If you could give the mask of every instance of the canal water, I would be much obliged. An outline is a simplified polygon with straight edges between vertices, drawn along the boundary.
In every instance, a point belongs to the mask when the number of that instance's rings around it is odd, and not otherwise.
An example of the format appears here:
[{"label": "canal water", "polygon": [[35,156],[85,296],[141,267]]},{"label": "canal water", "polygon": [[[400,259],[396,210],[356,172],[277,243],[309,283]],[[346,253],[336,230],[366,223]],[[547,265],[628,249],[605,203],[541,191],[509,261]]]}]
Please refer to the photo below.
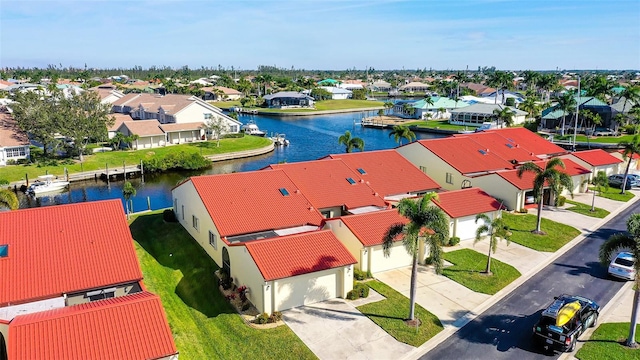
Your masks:
[{"label": "canal water", "polygon": [[[274,163],[295,162],[313,160],[332,154],[345,153],[345,147],[338,144],[338,138],[348,130],[355,136],[365,140],[365,151],[395,148],[397,144],[390,135],[391,129],[362,128],[359,121],[365,116],[374,116],[377,112],[343,114],[297,117],[282,117],[251,115],[241,115],[239,119],[243,124],[253,120],[258,126],[269,135],[284,134],[290,142],[290,146],[278,147],[271,153],[255,157],[214,163],[210,169],[194,172],[171,172],[155,175],[147,175],[142,179],[130,179],[137,191],[136,196],[132,198],[134,211],[172,207],[171,190],[175,185],[189,176],[205,174],[216,174],[257,170]],[[71,183],[69,189],[59,193],[39,196],[35,198],[19,193],[20,207],[24,208],[109,199],[120,199],[124,203],[122,195],[123,181],[107,183],[100,180]],[[443,137],[436,134],[416,133],[418,139]]]}]

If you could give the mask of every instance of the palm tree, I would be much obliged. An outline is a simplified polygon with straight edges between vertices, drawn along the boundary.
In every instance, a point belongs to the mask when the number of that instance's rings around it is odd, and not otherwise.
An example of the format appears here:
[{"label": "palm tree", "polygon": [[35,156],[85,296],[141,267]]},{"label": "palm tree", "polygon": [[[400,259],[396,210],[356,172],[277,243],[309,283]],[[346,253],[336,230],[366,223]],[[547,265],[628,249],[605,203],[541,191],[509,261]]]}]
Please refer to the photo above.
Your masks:
[{"label": "palm tree", "polygon": [[564,135],[565,125],[565,121],[567,113],[573,111],[576,107],[576,100],[574,96],[570,92],[565,92],[558,100],[557,108],[563,112],[563,117],[561,129],[561,135]]},{"label": "palm tree", "polygon": [[410,220],[407,224],[397,224],[391,225],[384,236],[383,251],[385,258],[389,256],[394,241],[400,237],[406,250],[412,257],[412,267],[410,291],[410,307],[408,320],[414,320],[418,258],[421,240],[425,242],[437,274],[441,273],[443,268],[442,247],[449,235],[449,226],[447,217],[441,208],[432,205],[431,201],[437,197],[437,193],[428,193],[417,201],[406,198],[400,201],[397,208],[400,215]]},{"label": "palm tree", "polygon": [[390,112],[390,111],[394,106],[393,102],[389,101],[387,101],[384,103],[384,107],[386,110],[388,115]]},{"label": "palm tree", "polygon": [[620,99],[624,98],[623,109],[623,113],[626,109],[626,106],[628,102],[630,102],[635,105],[640,105],[640,87],[638,86],[629,86],[624,89],[620,94],[619,100]]},{"label": "palm tree", "polygon": [[626,162],[628,159],[627,165],[625,169],[623,182],[622,187],[621,194],[625,193],[626,184],[630,166],[631,160],[635,154],[640,155],[640,136],[637,134],[635,134],[631,141],[622,141],[617,144],[623,149],[623,158]]},{"label": "palm tree", "polygon": [[357,149],[363,152],[365,143],[361,138],[351,136],[351,132],[347,130],[343,135],[338,138],[338,143],[346,146],[346,153],[352,153],[353,149]]},{"label": "palm tree", "polygon": [[501,127],[502,127],[506,124],[507,128],[513,125],[513,118],[515,114],[509,107],[501,107],[503,108],[498,108],[494,109],[493,114],[493,116],[496,120],[497,124]]},{"label": "palm tree", "polygon": [[400,145],[402,145],[402,140],[406,138],[408,142],[412,142],[411,141],[417,138],[414,132],[410,130],[408,126],[402,125],[395,125],[392,130],[389,134],[389,138],[393,136],[395,141]]},{"label": "palm tree", "polygon": [[524,80],[527,86],[527,90],[532,89],[536,90],[535,89],[535,85],[540,76],[541,75],[537,72],[530,70],[526,70],[524,73]]},{"label": "palm tree", "polygon": [[[611,236],[600,246],[599,256],[601,264],[608,266],[611,260],[612,255],[618,253],[621,249],[629,250],[633,255],[635,259],[640,259],[640,214],[635,214],[631,215],[627,221],[627,233],[619,233]],[[637,323],[637,315],[640,296],[640,261],[635,261],[634,265],[636,272],[635,283],[630,326],[629,335],[625,343],[626,346],[636,348],[635,336]]]},{"label": "palm tree", "polygon": [[592,206],[590,211],[595,212],[595,202],[596,192],[601,194],[603,190],[605,191],[609,189],[608,177],[605,172],[601,170],[602,171],[598,171],[597,175],[593,178],[592,182],[594,186],[593,193],[592,202]]},{"label": "palm tree", "polygon": [[539,106],[537,103],[535,98],[531,97],[527,97],[519,106],[519,108],[528,113],[529,120],[530,119],[535,119],[539,111]]},{"label": "palm tree", "polygon": [[551,91],[558,86],[558,81],[555,75],[550,73],[549,74],[545,74],[539,77],[537,84],[540,89],[542,89],[544,94],[546,94],[546,102],[549,102],[550,94]]},{"label": "palm tree", "polygon": [[19,201],[15,193],[10,190],[6,189],[0,189],[0,207],[5,207],[10,209],[11,210],[15,210],[19,208]]},{"label": "palm tree", "polygon": [[501,215],[492,220],[484,213],[481,213],[477,215],[476,214],[475,223],[482,220],[483,224],[477,228],[474,244],[482,240],[485,236],[489,236],[489,244],[488,259],[486,269],[484,273],[488,275],[492,275],[491,268],[491,254],[496,252],[497,248],[498,240],[505,239],[508,245],[511,243],[509,238],[511,234],[507,225]]},{"label": "palm tree", "polygon": [[127,217],[129,217],[131,211],[133,210],[131,205],[131,210],[129,204],[131,197],[136,195],[137,191],[129,181],[125,181],[123,188],[123,196],[125,200],[125,205]]},{"label": "palm tree", "polygon": [[414,108],[412,103],[405,103],[403,106],[403,111],[411,117],[415,114],[416,109]]},{"label": "palm tree", "polygon": [[543,200],[544,186],[548,185],[551,195],[555,197],[561,193],[563,188],[569,189],[572,196],[573,183],[571,177],[557,168],[565,169],[565,164],[561,159],[556,157],[548,161],[544,169],[532,162],[528,162],[519,167],[517,171],[517,175],[520,179],[526,171],[534,173],[535,177],[533,181],[533,194],[534,198],[538,203],[538,211],[536,228],[532,233],[539,234],[545,234],[540,229]]}]

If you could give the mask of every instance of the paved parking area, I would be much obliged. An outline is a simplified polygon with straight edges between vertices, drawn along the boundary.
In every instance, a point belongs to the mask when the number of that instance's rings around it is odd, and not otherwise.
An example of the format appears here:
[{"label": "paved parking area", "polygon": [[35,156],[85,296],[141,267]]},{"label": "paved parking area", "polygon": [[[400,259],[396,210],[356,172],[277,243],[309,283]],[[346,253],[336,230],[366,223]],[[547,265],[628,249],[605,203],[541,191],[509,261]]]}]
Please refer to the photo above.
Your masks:
[{"label": "paved parking area", "polygon": [[416,348],[396,340],[356,309],[354,304],[342,299],[335,299],[283,311],[283,320],[310,349],[317,356],[321,359],[391,359],[400,358]]}]

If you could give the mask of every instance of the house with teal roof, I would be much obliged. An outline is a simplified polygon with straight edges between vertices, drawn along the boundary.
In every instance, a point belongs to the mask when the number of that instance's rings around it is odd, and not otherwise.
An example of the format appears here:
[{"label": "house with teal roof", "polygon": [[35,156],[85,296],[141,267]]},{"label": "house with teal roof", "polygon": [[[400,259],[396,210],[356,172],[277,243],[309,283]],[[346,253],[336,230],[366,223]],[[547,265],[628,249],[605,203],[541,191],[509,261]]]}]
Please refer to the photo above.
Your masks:
[{"label": "house with teal roof", "polygon": [[[576,102],[579,106],[579,110],[589,110],[599,114],[602,120],[602,124],[598,127],[607,128],[611,128],[615,126],[614,122],[612,119],[612,110],[611,106],[596,97],[590,96],[575,96]],[[565,117],[565,126],[573,128],[575,121],[575,109],[565,114],[558,106],[558,104],[554,104],[554,105],[542,111],[542,115],[541,128],[554,129],[561,126],[562,124],[563,117]],[[584,124],[578,123],[579,129]]]},{"label": "house with teal roof", "polygon": [[415,109],[415,116],[420,119],[449,119],[451,115],[451,110],[465,107],[470,105],[469,103],[461,100],[457,101],[446,97],[437,97],[435,96],[430,98],[433,104],[428,103],[425,98],[412,104]]}]

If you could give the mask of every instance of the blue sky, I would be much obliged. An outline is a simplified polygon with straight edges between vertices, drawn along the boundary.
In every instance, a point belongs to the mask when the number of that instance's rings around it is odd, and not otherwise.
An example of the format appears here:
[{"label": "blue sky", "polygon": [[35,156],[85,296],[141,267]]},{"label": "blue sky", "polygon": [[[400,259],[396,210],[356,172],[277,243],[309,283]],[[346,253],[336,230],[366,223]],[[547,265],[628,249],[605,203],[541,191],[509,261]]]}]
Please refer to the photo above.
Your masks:
[{"label": "blue sky", "polygon": [[505,1],[497,0],[385,1],[365,0],[321,1],[306,0],[222,1],[154,0],[66,1],[0,0],[0,67],[45,67],[49,64],[103,68],[164,66],[215,67],[254,69],[260,64],[288,68],[344,70],[348,68],[403,69],[476,69],[480,66],[494,66],[500,70],[601,69],[640,69],[640,0],[609,1],[595,0],[535,0]]}]

